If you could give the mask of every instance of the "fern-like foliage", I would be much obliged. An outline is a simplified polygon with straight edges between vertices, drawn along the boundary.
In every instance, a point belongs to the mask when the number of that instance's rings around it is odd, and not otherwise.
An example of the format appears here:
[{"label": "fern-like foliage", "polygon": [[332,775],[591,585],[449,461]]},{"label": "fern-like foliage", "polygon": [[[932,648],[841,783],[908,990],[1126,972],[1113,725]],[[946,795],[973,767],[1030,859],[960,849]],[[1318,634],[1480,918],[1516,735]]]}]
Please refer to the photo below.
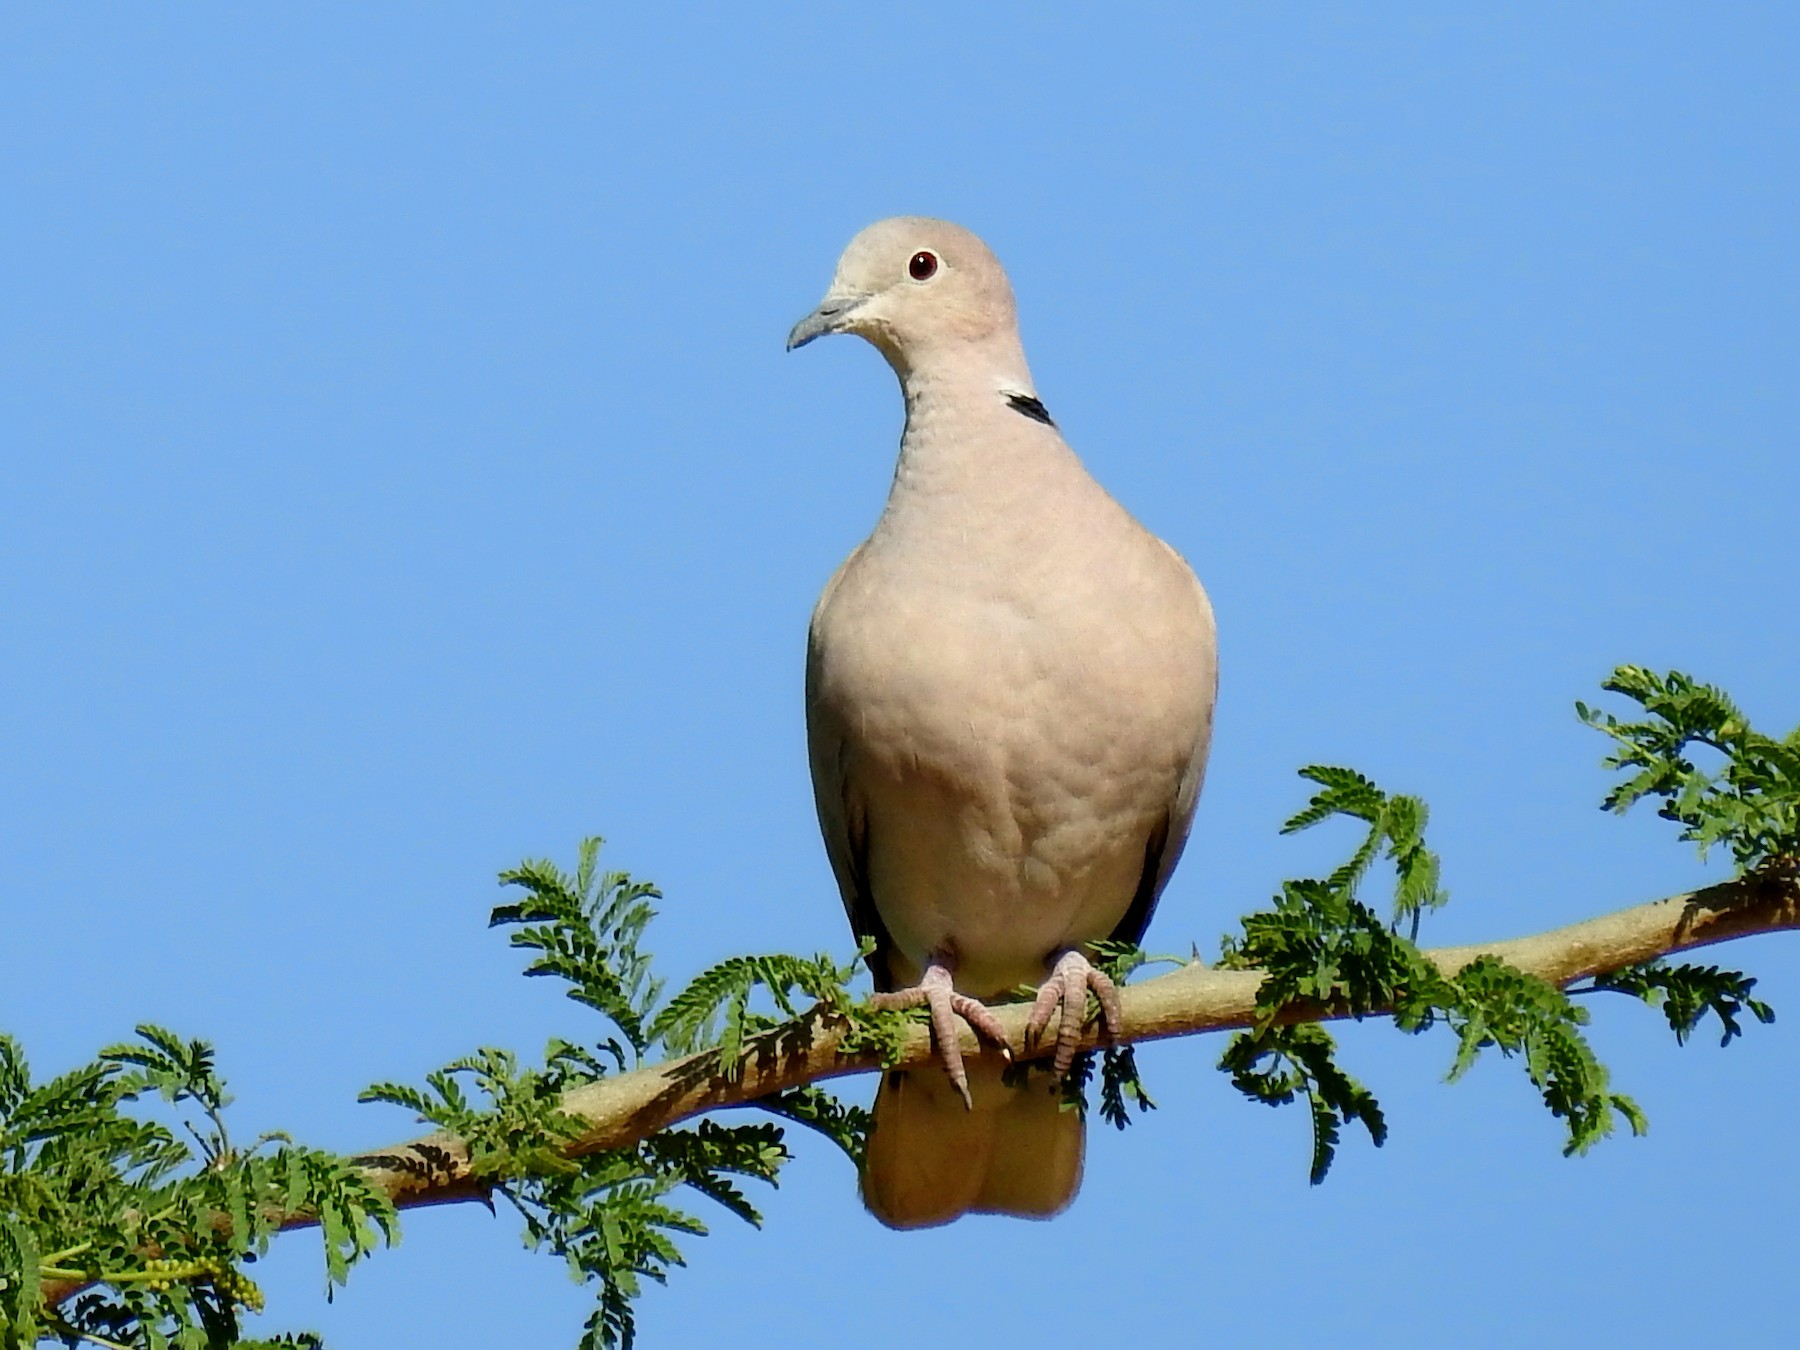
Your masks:
[{"label": "fern-like foliage", "polygon": [[1711,965],[1674,964],[1658,959],[1603,974],[1594,979],[1591,988],[1629,994],[1663,1011],[1679,1043],[1683,1044],[1709,1012],[1717,1018],[1721,1028],[1721,1047],[1743,1033],[1737,1015],[1747,1011],[1764,1025],[1776,1020],[1772,1007],[1751,995],[1756,979]]},{"label": "fern-like foliage", "polygon": [[[1133,1123],[1133,1110],[1142,1115],[1157,1107],[1142,1079],[1131,1045],[1106,1045],[1095,1051],[1078,1052],[1058,1085],[1063,1109],[1075,1111],[1085,1117],[1091,1108],[1091,1098],[1096,1078],[1099,1085],[1099,1110],[1102,1119],[1121,1131]],[[1010,1064],[1003,1072],[1003,1083],[1021,1085],[1028,1075],[1051,1072],[1041,1063]]]},{"label": "fern-like foliage", "polygon": [[1346,768],[1315,765],[1300,769],[1300,776],[1321,786],[1306,807],[1283,824],[1282,834],[1296,833],[1338,815],[1364,821],[1369,829],[1348,860],[1322,883],[1336,893],[1353,894],[1366,872],[1383,852],[1395,869],[1393,921],[1396,928],[1405,923],[1412,938],[1416,939],[1421,913],[1444,906],[1449,896],[1439,885],[1440,864],[1436,855],[1424,847],[1423,832],[1429,816],[1425,802],[1414,796],[1386,793],[1360,773]]},{"label": "fern-like foliage", "polygon": [[1101,1091],[1100,1112],[1103,1120],[1121,1130],[1131,1123],[1131,1110],[1143,1113],[1156,1109],[1156,1104],[1141,1079],[1132,1046],[1104,1046],[1101,1052]]},{"label": "fern-like foliage", "polygon": [[664,1283],[671,1267],[683,1264],[678,1239],[707,1233],[707,1225],[677,1202],[676,1191],[689,1187],[754,1225],[762,1220],[733,1178],[772,1182],[788,1156],[778,1128],[770,1124],[727,1127],[709,1121],[655,1135],[631,1147],[582,1152],[576,1148],[583,1124],[562,1110],[563,1094],[605,1071],[604,1062],[563,1042],[554,1042],[543,1068],[522,1068],[508,1052],[484,1049],[427,1076],[428,1090],[383,1083],[366,1090],[363,1099],[399,1105],[469,1142],[475,1174],[522,1215],[528,1242],[562,1257],[576,1279],[598,1284],[597,1304],[579,1343],[583,1350],[632,1346],[635,1334],[632,1306],[647,1279]]},{"label": "fern-like foliage", "polygon": [[[848,1015],[853,1003],[846,988],[856,974],[855,964],[842,965],[823,953],[807,959],[782,954],[734,956],[701,972],[659,1011],[648,1033],[674,1054],[688,1054],[707,1047],[715,1051],[720,1072],[734,1079],[740,1071],[743,1048],[749,1037],[802,1014],[801,997],[808,1006]],[[768,1011],[753,1009],[752,1000],[760,992],[767,997]]]},{"label": "fern-like foliage", "polygon": [[[648,1034],[675,1056],[711,1050],[718,1071],[731,1080],[741,1074],[743,1051],[749,1038],[804,1017],[833,1023],[845,1053],[872,1053],[887,1065],[898,1059],[909,1026],[923,1015],[907,1011],[875,1008],[852,996],[848,987],[858,974],[858,963],[873,945],[865,940],[852,961],[843,964],[822,953],[809,959],[781,953],[732,957],[702,971],[656,1013]],[[806,1024],[794,1027],[803,1035]]]},{"label": "fern-like foliage", "polygon": [[[1602,808],[1621,814],[1643,798],[1660,798],[1659,815],[1682,826],[1680,838],[1695,843],[1703,857],[1715,846],[1725,845],[1741,872],[1782,861],[1791,865],[1800,851],[1800,727],[1778,740],[1756,731],[1724,692],[1677,671],[1660,674],[1635,666],[1619,666],[1601,687],[1638,703],[1648,716],[1628,722],[1579,702],[1574,706],[1581,720],[1611,737],[1616,747],[1604,764],[1629,775],[1606,795]],[[1696,763],[1695,748],[1715,752],[1718,765],[1711,769]]]},{"label": "fern-like foliage", "polygon": [[[1361,822],[1365,831],[1348,859],[1326,877],[1285,881],[1270,908],[1244,918],[1242,934],[1223,943],[1225,965],[1264,968],[1256,1026],[1234,1037],[1220,1063],[1247,1097],[1274,1105],[1306,1097],[1313,1120],[1312,1178],[1317,1183],[1330,1167],[1343,1125],[1359,1119],[1379,1145],[1386,1132],[1376,1100],[1335,1063],[1333,1040],[1316,1024],[1287,1024],[1294,1016],[1387,1014],[1408,1033],[1445,1023],[1458,1038],[1449,1078],[1461,1078],[1485,1047],[1517,1059],[1549,1110],[1566,1124],[1566,1152],[1583,1152],[1623,1120],[1638,1134],[1646,1125],[1633,1100],[1614,1091],[1585,1034],[1588,1014],[1563,991],[1488,956],[1445,976],[1414,945],[1421,916],[1445,903],[1437,857],[1424,845],[1425,806],[1416,798],[1386,793],[1363,775],[1345,768],[1311,766],[1300,773],[1321,789],[1282,829],[1292,833],[1342,815]],[[1577,703],[1577,714],[1616,742],[1607,766],[1630,774],[1609,792],[1602,806],[1617,813],[1650,796],[1702,853],[1723,844],[1742,871],[1795,867],[1800,860],[1800,729],[1780,741],[1756,732],[1724,692],[1677,672],[1660,674],[1625,665],[1602,686],[1636,701],[1648,716],[1629,722]],[[1717,967],[1650,962],[1600,976],[1575,992],[1624,992],[1662,1010],[1680,1043],[1711,1013],[1722,1027],[1722,1045],[1741,1033],[1742,1012],[1769,1023],[1774,1011],[1751,994],[1755,980]],[[1386,923],[1357,895],[1360,884],[1384,855],[1394,871],[1394,903]],[[1696,764],[1695,748],[1714,752],[1716,767]]]},{"label": "fern-like foliage", "polygon": [[1614,1129],[1616,1111],[1637,1135],[1646,1132],[1647,1120],[1631,1098],[1608,1090],[1609,1073],[1595,1055],[1582,1030],[1588,1023],[1588,1013],[1556,986],[1485,955],[1465,967],[1448,983],[1452,991],[1443,1012],[1458,1036],[1457,1053],[1448,1077],[1453,1081],[1465,1074],[1483,1048],[1492,1046],[1509,1056],[1517,1057],[1548,1109],[1568,1127],[1565,1153],[1583,1152]]},{"label": "fern-like foliage", "polygon": [[[1263,968],[1256,1027],[1232,1037],[1219,1065],[1248,1098],[1274,1106],[1305,1098],[1312,1123],[1311,1179],[1318,1184],[1332,1165],[1344,1125],[1360,1121],[1378,1147],[1386,1138],[1386,1121],[1373,1094],[1337,1064],[1333,1037],[1310,1020],[1321,1013],[1359,1018],[1382,1012],[1409,1034],[1446,1023],[1459,1039],[1449,1078],[1458,1079],[1486,1046],[1518,1058],[1549,1110],[1566,1124],[1568,1152],[1581,1151],[1612,1130],[1618,1116],[1641,1132],[1643,1115],[1629,1098],[1610,1090],[1607,1072],[1583,1036],[1587,1013],[1555,987],[1486,956],[1448,977],[1423,955],[1414,940],[1421,913],[1443,905],[1439,861],[1424,843],[1425,806],[1416,798],[1389,795],[1360,773],[1315,765],[1300,772],[1323,789],[1284,826],[1284,833],[1304,829],[1337,816],[1349,816],[1367,827],[1349,859],[1325,877],[1285,881],[1270,908],[1245,917],[1242,934],[1222,943],[1226,966]],[[1385,921],[1356,894],[1373,864],[1384,852],[1395,873],[1393,917]]]},{"label": "fern-like foliage", "polygon": [[644,931],[656,914],[649,901],[660,898],[660,892],[650,883],[634,881],[625,872],[598,872],[600,838],[591,837],[580,842],[575,872],[565,873],[549,860],[528,860],[500,875],[500,884],[525,890],[527,899],[493,908],[490,927],[515,927],[510,944],[539,953],[524,971],[525,975],[559,977],[569,985],[566,996],[597,1011],[612,1022],[616,1032],[601,1039],[598,1047],[622,1069],[639,1062],[653,1040],[646,1026],[648,1011],[661,994],[662,982],[651,974],[652,958],[639,947]]},{"label": "fern-like foliage", "polygon": [[[244,1268],[267,1248],[284,1215],[315,1215],[323,1240],[328,1284],[342,1283],[352,1264],[398,1232],[392,1203],[347,1159],[272,1136],[235,1148],[226,1130],[227,1094],[210,1045],[144,1024],[133,1041],[105,1048],[93,1062],[45,1082],[36,1082],[17,1042],[0,1033],[0,1348],[27,1347],[42,1339],[193,1350],[317,1344],[311,1335],[245,1340],[240,1323],[244,1310],[261,1310],[263,1296]],[[48,1283],[85,1286],[54,1310],[43,1305],[42,1289]],[[141,1099],[152,1092],[164,1101],[167,1121],[145,1112]]]},{"label": "fern-like foliage", "polygon": [[[525,974],[563,979],[570,997],[604,1019],[587,1043],[553,1039],[540,1065],[524,1065],[508,1051],[487,1047],[427,1075],[422,1088],[386,1082],[369,1087],[362,1099],[397,1105],[461,1138],[469,1147],[472,1174],[520,1211],[529,1243],[564,1257],[574,1277],[597,1285],[597,1301],[580,1343],[582,1350],[628,1350],[636,1337],[632,1306],[647,1281],[663,1282],[682,1261],[680,1240],[706,1233],[706,1224],[686,1207],[684,1192],[703,1195],[750,1224],[761,1218],[738,1183],[743,1179],[773,1183],[789,1155],[780,1126],[769,1122],[728,1127],[710,1120],[655,1135],[629,1147],[587,1151],[579,1145],[584,1124],[563,1109],[571,1090],[665,1055],[694,1057],[693,1072],[734,1077],[752,1038],[779,1028],[770,1049],[778,1054],[809,1027],[834,1019],[847,1047],[897,1054],[909,1020],[905,1014],[867,1009],[847,992],[856,964],[782,955],[737,957],[710,967],[667,1001],[641,939],[654,915],[655,887],[599,868],[599,839],[581,843],[572,873],[548,861],[529,861],[501,875],[502,884],[524,890],[527,898],[494,908],[491,925],[512,929],[511,944],[535,953]],[[755,1104],[816,1131],[859,1161],[868,1129],[868,1114],[815,1085],[775,1094]]]},{"label": "fern-like foliage", "polygon": [[1323,1181],[1335,1158],[1342,1127],[1356,1121],[1364,1125],[1377,1148],[1385,1142],[1388,1126],[1374,1094],[1341,1069],[1334,1060],[1335,1041],[1325,1028],[1313,1022],[1271,1027],[1233,1037],[1220,1060],[1220,1068],[1230,1075],[1234,1086],[1252,1100],[1273,1106],[1286,1105],[1303,1096],[1308,1103],[1313,1142],[1309,1177],[1315,1186]]},{"label": "fern-like foliage", "polygon": [[861,1169],[872,1117],[865,1108],[845,1102],[833,1094],[812,1084],[785,1090],[760,1099],[757,1105],[774,1114],[794,1121],[822,1135],[840,1148]]}]

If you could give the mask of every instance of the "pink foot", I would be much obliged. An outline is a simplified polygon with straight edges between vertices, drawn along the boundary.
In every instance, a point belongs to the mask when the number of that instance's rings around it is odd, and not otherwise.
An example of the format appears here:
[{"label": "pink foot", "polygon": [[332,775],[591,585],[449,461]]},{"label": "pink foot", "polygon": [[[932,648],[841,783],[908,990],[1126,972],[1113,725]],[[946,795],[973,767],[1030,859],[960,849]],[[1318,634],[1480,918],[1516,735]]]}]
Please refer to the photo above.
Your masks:
[{"label": "pink foot", "polygon": [[977,1036],[999,1046],[1004,1057],[1010,1059],[1005,1033],[993,1013],[977,999],[954,991],[950,967],[942,958],[933,957],[917,986],[908,989],[875,994],[871,1001],[875,1007],[904,1009],[924,1005],[928,1007],[932,1032],[945,1072],[962,1097],[966,1107],[973,1107],[958,1037],[957,1018],[967,1023]]},{"label": "pink foot", "polygon": [[1122,1007],[1116,985],[1106,974],[1092,965],[1082,953],[1071,949],[1057,960],[1048,978],[1040,988],[1027,1025],[1027,1042],[1035,1042],[1048,1026],[1052,1016],[1060,1006],[1054,1065],[1057,1075],[1065,1074],[1071,1066],[1086,1019],[1088,991],[1092,991],[1099,1004],[1103,1031],[1109,1037],[1117,1036],[1123,1025]]}]

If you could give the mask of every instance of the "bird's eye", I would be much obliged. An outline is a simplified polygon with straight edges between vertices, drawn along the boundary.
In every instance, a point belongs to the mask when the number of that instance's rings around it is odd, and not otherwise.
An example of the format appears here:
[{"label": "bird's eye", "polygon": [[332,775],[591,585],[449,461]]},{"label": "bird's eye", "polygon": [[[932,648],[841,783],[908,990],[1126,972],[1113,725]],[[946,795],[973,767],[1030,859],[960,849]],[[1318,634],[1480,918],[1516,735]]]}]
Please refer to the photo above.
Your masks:
[{"label": "bird's eye", "polygon": [[926,281],[935,274],[939,266],[939,258],[931,251],[919,251],[911,257],[908,267],[909,275],[916,281]]}]

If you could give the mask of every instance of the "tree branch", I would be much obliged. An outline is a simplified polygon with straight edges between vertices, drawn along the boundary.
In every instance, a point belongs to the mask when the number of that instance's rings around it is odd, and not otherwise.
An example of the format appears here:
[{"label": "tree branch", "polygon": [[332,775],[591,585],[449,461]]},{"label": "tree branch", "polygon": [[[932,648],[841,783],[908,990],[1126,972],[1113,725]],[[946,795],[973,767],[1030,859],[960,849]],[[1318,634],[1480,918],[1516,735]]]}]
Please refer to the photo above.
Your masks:
[{"label": "tree branch", "polygon": [[[1800,928],[1800,867],[1790,861],[1732,881],[1623,910],[1541,934],[1490,943],[1427,950],[1425,955],[1448,974],[1487,954],[1558,986],[1650,959],[1745,936]],[[766,1095],[801,1084],[883,1068],[874,1055],[840,1052],[844,1023],[835,1015],[812,1013],[754,1038],[730,1074],[720,1071],[716,1052],[704,1052],[611,1077],[571,1090],[562,1108],[588,1125],[570,1151],[576,1154],[626,1146],[707,1111],[746,1104]],[[1124,1041],[1135,1042],[1246,1027],[1254,1021],[1261,971],[1210,969],[1194,965],[1123,989]],[[470,1174],[467,1146],[453,1135],[439,1133],[356,1157],[370,1179],[404,1208],[487,1198],[486,1186]],[[1017,1059],[1045,1058],[1053,1046],[1024,1044],[1028,1004],[995,1009]],[[924,1064],[932,1058],[929,1030],[920,1023],[906,1040],[898,1067]],[[1284,1021],[1319,1021],[1344,1016],[1328,1007],[1287,1009]],[[58,1303],[82,1287],[71,1282],[45,1282],[45,1301]],[[966,1056],[983,1052],[966,1027],[961,1041]],[[1089,1028],[1081,1048],[1097,1047],[1097,1029]],[[293,1215],[282,1226],[306,1227],[309,1216]]]},{"label": "tree branch", "polygon": [[[1667,954],[1761,933],[1800,928],[1800,881],[1790,869],[1758,874],[1609,914],[1545,933],[1497,942],[1428,950],[1425,955],[1448,974],[1486,954],[1559,986]],[[718,1071],[716,1054],[705,1052],[587,1084],[568,1093],[563,1108],[590,1125],[571,1152],[626,1146],[706,1111],[739,1105],[800,1084],[881,1069],[875,1056],[840,1054],[841,1021],[812,1013],[754,1039],[729,1077]],[[1137,1042],[1250,1026],[1262,972],[1203,968],[1195,964],[1123,989],[1124,1041]],[[402,1207],[471,1197],[462,1149],[452,1137],[436,1135],[358,1159]],[[995,1009],[1016,1059],[1047,1058],[1053,1046],[1024,1044],[1029,1005],[1015,1004]],[[921,1023],[910,1034],[897,1068],[924,1064],[932,1058],[929,1030]],[[1342,1015],[1322,1008],[1293,1011],[1292,1021],[1325,1020]],[[965,1026],[961,1046],[971,1057],[984,1051]],[[1098,1046],[1097,1028],[1089,1028],[1081,1048]]]}]

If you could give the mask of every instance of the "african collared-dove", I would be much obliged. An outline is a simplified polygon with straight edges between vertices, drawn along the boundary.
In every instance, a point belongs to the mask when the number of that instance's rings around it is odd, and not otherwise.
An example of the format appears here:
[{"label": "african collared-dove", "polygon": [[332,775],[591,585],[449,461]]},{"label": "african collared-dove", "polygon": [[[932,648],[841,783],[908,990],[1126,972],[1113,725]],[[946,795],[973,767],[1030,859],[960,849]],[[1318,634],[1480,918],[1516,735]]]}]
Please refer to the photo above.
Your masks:
[{"label": "african collared-dove", "polygon": [[1098,939],[1139,940],[1187,836],[1206,761],[1216,687],[1215,625],[1206,595],[1182,558],[1128,515],[1082,467],[1038,399],[1020,346],[1010,285],[993,253],[969,231],[943,221],[903,216],[869,226],[848,245],[823,303],[791,331],[790,350],[827,333],[854,332],[876,345],[900,377],[907,416],[891,493],[874,531],[827,583],[811,622],[805,696],[811,767],[823,837],[854,931],[874,939],[871,973],[890,1005],[927,1005],[944,1070],[889,1073],[879,1089],[863,1179],[864,1202],[893,1227],[939,1225],[970,1211],[1048,1217],[1068,1205],[1081,1179],[1084,1128],[1048,1074],[1007,1086],[992,1055],[965,1065],[957,1045],[957,1016],[986,1040],[1003,1041],[985,1000],[1021,984],[1042,984],[1031,1027],[1040,1033],[1059,1010],[1056,1072],[1067,1071],[1092,988],[1110,1031],[1118,1029],[1117,993],[1082,951]]}]

